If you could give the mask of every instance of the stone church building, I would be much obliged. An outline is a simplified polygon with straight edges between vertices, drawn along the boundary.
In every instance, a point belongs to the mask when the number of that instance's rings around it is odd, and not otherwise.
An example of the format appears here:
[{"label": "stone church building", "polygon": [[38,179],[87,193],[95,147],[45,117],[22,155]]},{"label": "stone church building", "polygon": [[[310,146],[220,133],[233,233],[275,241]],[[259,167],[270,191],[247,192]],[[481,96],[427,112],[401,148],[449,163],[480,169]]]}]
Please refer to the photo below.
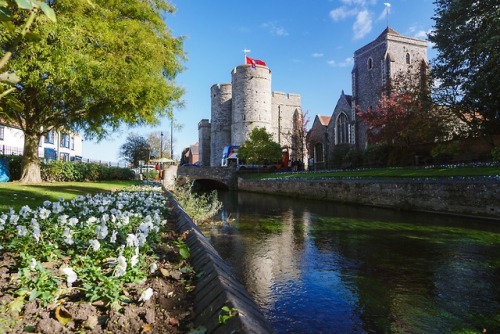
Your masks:
[{"label": "stone church building", "polygon": [[401,35],[392,29],[388,27],[373,41],[362,47],[354,52],[354,64],[352,72],[352,95],[347,95],[342,91],[331,116],[316,116],[306,138],[310,162],[314,162],[314,169],[324,169],[332,166],[334,152],[336,148],[348,146],[362,150],[366,148],[367,142],[367,128],[356,116],[356,106],[361,111],[376,107],[381,94],[389,81],[399,73],[414,69],[420,70],[422,62],[427,63],[427,41]]}]

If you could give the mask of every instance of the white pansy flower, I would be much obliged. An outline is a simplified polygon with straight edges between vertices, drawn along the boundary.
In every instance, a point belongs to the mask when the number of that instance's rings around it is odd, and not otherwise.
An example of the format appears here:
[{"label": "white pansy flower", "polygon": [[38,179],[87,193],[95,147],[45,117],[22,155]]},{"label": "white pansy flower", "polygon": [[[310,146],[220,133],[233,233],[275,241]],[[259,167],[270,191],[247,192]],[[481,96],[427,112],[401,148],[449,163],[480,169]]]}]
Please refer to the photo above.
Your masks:
[{"label": "white pansy flower", "polygon": [[67,215],[62,215],[58,216],[58,221],[61,225],[65,225],[67,222],[67,218],[69,218],[69,216]]},{"label": "white pansy flower", "polygon": [[134,234],[128,234],[127,238],[126,239],[126,243],[127,247],[135,247],[139,246],[139,241],[136,235]]},{"label": "white pansy flower", "polygon": [[87,220],[87,224],[90,224],[88,225],[95,223],[97,220],[97,218],[93,216],[88,219]]},{"label": "white pansy flower", "polygon": [[97,239],[103,240],[108,234],[108,230],[107,226],[103,223],[102,225],[98,225],[96,228],[96,233]]},{"label": "white pansy flower", "polygon": [[54,202],[52,206],[52,211],[55,215],[56,214],[60,213],[64,211],[64,206],[59,202]]},{"label": "white pansy flower", "polygon": [[9,220],[10,223],[14,225],[16,225],[19,219],[19,216],[15,215],[16,214],[11,214]]},{"label": "white pansy flower", "polygon": [[143,247],[146,242],[147,237],[148,236],[143,233],[140,232],[138,233],[137,234],[138,245],[141,247]]},{"label": "white pansy flower", "polygon": [[39,242],[41,234],[41,230],[40,230],[39,226],[33,226],[33,236],[38,244],[38,242]]},{"label": "white pansy flower", "polygon": [[47,200],[43,202],[43,206],[48,207],[52,205],[52,202]]},{"label": "white pansy flower", "polygon": [[127,263],[126,260],[124,256],[120,255],[117,259],[117,264],[115,268],[114,275],[116,277],[120,277],[126,274]]},{"label": "white pansy flower", "polygon": [[30,265],[29,266],[31,270],[34,270],[36,268],[37,262],[35,258],[32,258],[30,262]]},{"label": "white pansy flower", "polygon": [[62,235],[64,238],[64,242],[65,242],[70,245],[72,245],[74,242],[72,238],[72,231],[68,226],[63,233]]},{"label": "white pansy flower", "polygon": [[26,205],[22,207],[19,212],[20,215],[24,217],[22,218],[27,218],[32,211],[30,207]]},{"label": "white pansy flower", "polygon": [[97,251],[100,247],[100,244],[98,240],[93,239],[89,241],[90,248],[91,246],[93,250],[93,251]]},{"label": "white pansy flower", "polygon": [[73,270],[72,268],[68,267],[65,268],[61,270],[68,276],[67,279],[67,283],[68,287],[72,287],[72,283],[74,283],[77,279],[77,275]]},{"label": "white pansy flower", "polygon": [[153,295],[153,289],[151,288],[149,288],[142,292],[142,293],[139,299],[139,302],[143,301],[144,302],[149,300]]},{"label": "white pansy flower", "polygon": [[50,215],[51,211],[48,210],[44,208],[40,208],[39,212],[38,213],[39,218],[45,220],[43,219],[47,219]]},{"label": "white pansy flower", "polygon": [[116,241],[117,231],[115,230],[114,229],[110,238],[110,242],[113,243],[117,242]]},{"label": "white pansy flower", "polygon": [[78,218],[74,217],[71,217],[69,220],[69,225],[73,226],[73,227],[77,225],[79,221]]},{"label": "white pansy flower", "polygon": [[138,255],[139,255],[139,251],[138,247],[136,247],[135,252],[135,253],[131,258],[130,263],[133,268],[136,264],[138,264],[139,260]]},{"label": "white pansy flower", "polygon": [[148,223],[144,222],[140,224],[138,228],[139,230],[140,231],[145,234],[148,235],[151,227],[152,226]]},{"label": "white pansy flower", "polygon": [[18,236],[22,237],[27,235],[28,233],[28,231],[26,227],[21,225],[17,225],[19,226],[16,226],[18,232]]}]

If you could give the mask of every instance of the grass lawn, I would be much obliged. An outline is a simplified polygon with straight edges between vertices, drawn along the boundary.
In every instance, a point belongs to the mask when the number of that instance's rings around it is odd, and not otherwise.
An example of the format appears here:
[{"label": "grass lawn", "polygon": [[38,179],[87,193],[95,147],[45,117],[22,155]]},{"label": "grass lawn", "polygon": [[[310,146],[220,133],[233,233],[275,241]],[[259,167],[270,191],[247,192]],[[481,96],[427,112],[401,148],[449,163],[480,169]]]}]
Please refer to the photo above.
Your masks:
[{"label": "grass lawn", "polygon": [[62,182],[27,185],[16,182],[0,183],[0,212],[7,212],[11,207],[18,211],[22,206],[27,205],[33,209],[42,205],[45,200],[54,201],[58,201],[61,197],[66,200],[70,200],[79,195],[94,194],[119,190],[126,188],[135,184],[139,184],[139,181],[108,181],[104,182]]},{"label": "grass lawn", "polygon": [[435,178],[458,177],[496,176],[500,176],[500,166],[479,166],[477,167],[453,167],[445,168],[441,167],[431,168],[393,168],[371,169],[348,170],[326,171],[291,173],[252,173],[240,175],[245,177],[261,179],[266,178],[350,178],[354,177],[371,178]]}]

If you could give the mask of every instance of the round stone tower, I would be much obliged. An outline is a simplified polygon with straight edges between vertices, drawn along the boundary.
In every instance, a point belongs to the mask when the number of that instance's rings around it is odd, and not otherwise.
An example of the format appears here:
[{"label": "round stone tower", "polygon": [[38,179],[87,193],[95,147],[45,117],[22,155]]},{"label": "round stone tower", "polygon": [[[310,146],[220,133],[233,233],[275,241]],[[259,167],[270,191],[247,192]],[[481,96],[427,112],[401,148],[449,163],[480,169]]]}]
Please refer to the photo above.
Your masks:
[{"label": "round stone tower", "polygon": [[210,152],[211,150],[210,159],[210,166],[220,166],[221,164],[222,153],[224,146],[231,145],[231,132],[232,110],[232,84],[222,84],[218,85],[216,84],[211,87],[211,131]]},{"label": "round stone tower", "polygon": [[231,145],[242,145],[248,138],[251,131],[256,127],[264,128],[270,133],[272,133],[272,110],[271,87],[271,71],[268,67],[257,65],[253,67],[250,65],[241,65],[232,70],[232,85],[233,89],[232,100],[232,112]]}]

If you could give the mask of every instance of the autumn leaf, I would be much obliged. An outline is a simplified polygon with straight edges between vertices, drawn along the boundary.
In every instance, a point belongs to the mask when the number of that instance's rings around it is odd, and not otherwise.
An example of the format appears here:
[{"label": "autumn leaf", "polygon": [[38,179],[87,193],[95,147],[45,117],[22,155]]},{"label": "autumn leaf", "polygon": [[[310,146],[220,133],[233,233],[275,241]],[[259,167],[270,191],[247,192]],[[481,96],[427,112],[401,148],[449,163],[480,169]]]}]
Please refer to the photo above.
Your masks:
[{"label": "autumn leaf", "polygon": [[64,307],[60,306],[58,306],[55,311],[55,315],[57,320],[62,324],[65,325],[72,320],[72,316]]}]

